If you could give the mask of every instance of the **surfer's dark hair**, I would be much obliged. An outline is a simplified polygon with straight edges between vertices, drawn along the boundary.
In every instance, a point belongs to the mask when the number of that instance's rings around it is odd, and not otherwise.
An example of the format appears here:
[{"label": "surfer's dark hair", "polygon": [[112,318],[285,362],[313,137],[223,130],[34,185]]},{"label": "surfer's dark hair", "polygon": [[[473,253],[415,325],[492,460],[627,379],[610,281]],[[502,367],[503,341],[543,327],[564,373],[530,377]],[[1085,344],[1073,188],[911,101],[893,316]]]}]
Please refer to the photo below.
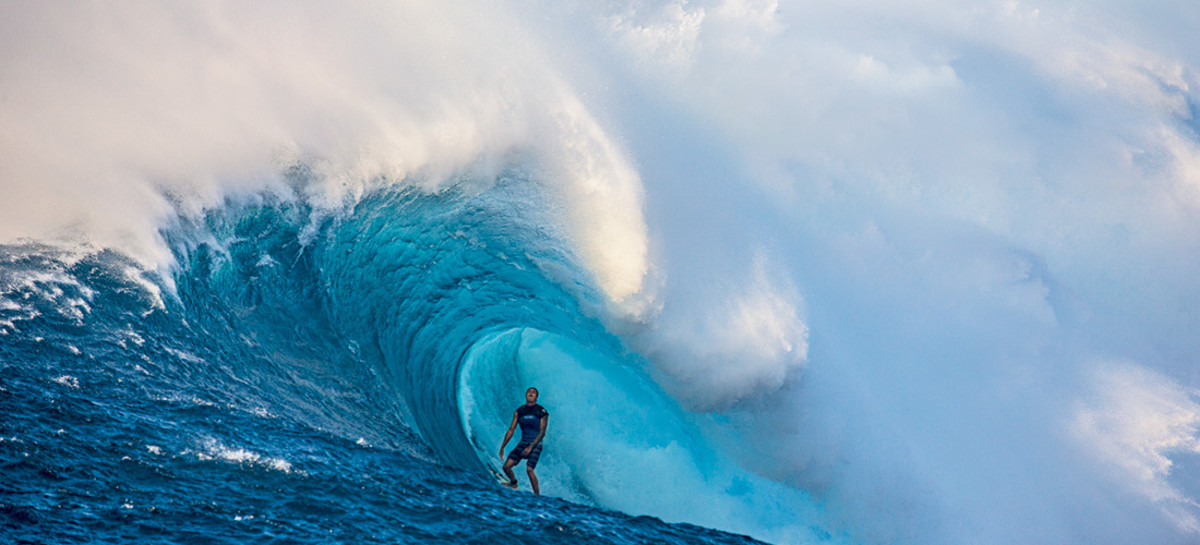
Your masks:
[{"label": "surfer's dark hair", "polygon": [[532,390],[537,394],[540,396],[540,393],[536,387],[532,387],[532,386],[527,389],[527,391]]}]

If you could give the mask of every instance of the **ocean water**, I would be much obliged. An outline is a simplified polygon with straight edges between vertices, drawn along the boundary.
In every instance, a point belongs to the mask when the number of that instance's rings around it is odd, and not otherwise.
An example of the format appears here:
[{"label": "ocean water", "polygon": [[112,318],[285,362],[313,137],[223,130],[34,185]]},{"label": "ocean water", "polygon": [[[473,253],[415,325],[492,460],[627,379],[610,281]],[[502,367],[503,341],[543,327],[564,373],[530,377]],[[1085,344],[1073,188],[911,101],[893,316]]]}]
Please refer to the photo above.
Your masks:
[{"label": "ocean water", "polygon": [[[14,0],[0,3],[0,542],[399,543],[1188,544],[1200,541],[1200,54],[1200,3],[977,0],[806,2],[784,0],[420,1],[93,3]],[[543,495],[504,489],[490,476],[506,426],[528,386],[538,386],[551,423],[538,473]]]},{"label": "ocean water", "polygon": [[[657,423],[622,415],[626,436],[600,437],[613,423],[568,420],[574,415],[613,419],[615,411],[569,389],[577,371],[545,369],[536,356],[549,345],[608,356],[591,371],[650,390],[640,409],[667,412],[670,404],[622,353],[616,340],[575,301],[588,297],[544,277],[539,259],[571,271],[572,260],[510,206],[519,182],[510,179],[479,195],[419,195],[407,190],[368,196],[344,217],[321,218],[296,201],[235,204],[167,233],[181,265],[171,293],[120,253],[100,252],[80,259],[34,244],[3,247],[3,402],[4,533],[8,542],[425,543],[567,542],[574,543],[752,543],[749,537],[595,507],[596,485],[617,486],[599,463],[621,464],[621,446],[664,443],[671,438],[649,434]],[[512,409],[523,401],[521,385],[537,381],[557,424],[540,467],[544,497],[501,489],[487,473],[483,461],[495,456]],[[579,460],[562,451],[593,440],[598,448]]]}]

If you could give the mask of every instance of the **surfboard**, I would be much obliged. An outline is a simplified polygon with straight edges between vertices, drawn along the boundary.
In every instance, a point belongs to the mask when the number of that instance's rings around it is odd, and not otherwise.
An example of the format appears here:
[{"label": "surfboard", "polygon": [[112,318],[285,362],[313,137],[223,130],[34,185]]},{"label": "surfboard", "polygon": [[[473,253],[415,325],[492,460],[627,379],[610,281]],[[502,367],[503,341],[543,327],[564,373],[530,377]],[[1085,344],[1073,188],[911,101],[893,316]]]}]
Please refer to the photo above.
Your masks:
[{"label": "surfboard", "polygon": [[489,470],[500,485],[515,490],[517,489],[517,485],[513,484],[502,472],[497,470],[493,467],[489,466]]}]

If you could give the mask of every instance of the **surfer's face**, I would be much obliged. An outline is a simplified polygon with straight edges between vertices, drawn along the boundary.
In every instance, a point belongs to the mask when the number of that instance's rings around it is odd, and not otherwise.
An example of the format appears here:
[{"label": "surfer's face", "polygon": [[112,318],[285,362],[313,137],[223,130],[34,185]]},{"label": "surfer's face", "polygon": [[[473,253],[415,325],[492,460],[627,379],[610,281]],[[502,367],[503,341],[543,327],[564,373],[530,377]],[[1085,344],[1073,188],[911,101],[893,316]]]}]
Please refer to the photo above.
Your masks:
[{"label": "surfer's face", "polygon": [[525,392],[526,403],[536,403],[538,396],[538,392],[535,388],[530,388]]}]

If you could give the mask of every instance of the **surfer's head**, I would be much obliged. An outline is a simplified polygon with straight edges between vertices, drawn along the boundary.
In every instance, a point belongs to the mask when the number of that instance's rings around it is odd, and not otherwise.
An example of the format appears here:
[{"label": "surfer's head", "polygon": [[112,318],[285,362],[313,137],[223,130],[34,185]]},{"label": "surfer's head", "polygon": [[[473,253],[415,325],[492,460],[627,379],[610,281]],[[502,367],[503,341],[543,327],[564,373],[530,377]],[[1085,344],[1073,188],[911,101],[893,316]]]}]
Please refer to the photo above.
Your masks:
[{"label": "surfer's head", "polygon": [[525,397],[527,403],[530,404],[536,403],[539,395],[538,391],[535,387],[531,387],[526,390]]}]

